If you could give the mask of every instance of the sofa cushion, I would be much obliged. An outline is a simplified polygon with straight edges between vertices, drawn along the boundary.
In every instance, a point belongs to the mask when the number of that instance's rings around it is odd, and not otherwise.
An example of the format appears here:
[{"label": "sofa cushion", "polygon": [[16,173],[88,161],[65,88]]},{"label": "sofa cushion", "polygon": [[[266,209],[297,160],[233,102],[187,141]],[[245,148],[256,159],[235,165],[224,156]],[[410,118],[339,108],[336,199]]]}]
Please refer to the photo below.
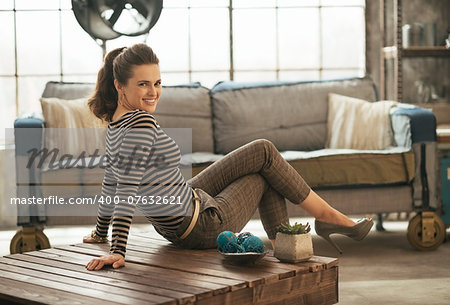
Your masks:
[{"label": "sofa cushion", "polygon": [[[318,188],[361,186],[374,185],[393,185],[410,183],[414,176],[414,153],[406,148],[396,147],[388,150],[378,151],[367,151],[344,149],[325,149],[307,152],[303,151],[287,151],[281,152],[282,156],[297,170],[311,187]],[[45,196],[56,195],[64,197],[94,196],[100,193],[104,170],[100,165],[101,157],[92,159],[78,160],[77,164],[73,163],[71,167],[66,169],[44,170],[42,174],[42,191]],[[212,163],[224,156],[205,153],[193,153],[182,157],[181,164],[181,171],[186,179],[193,177]],[[42,168],[46,168],[49,164],[45,164]]]},{"label": "sofa cushion", "polygon": [[409,148],[395,147],[384,150],[362,150],[340,149],[324,149],[310,152],[292,151],[282,152],[283,157],[297,170],[311,187],[357,186],[368,185],[382,185],[405,184],[410,183],[414,177],[415,169],[415,161],[414,154]]},{"label": "sofa cushion", "polygon": [[182,167],[193,167],[202,165],[206,164],[210,164],[221,159],[223,155],[211,153],[203,152],[193,152],[195,153],[182,155],[180,163],[181,168]]},{"label": "sofa cushion", "polygon": [[89,97],[95,89],[95,83],[88,83],[66,82],[59,82],[51,81],[46,84],[42,97],[55,97],[63,99],[75,99]]},{"label": "sofa cushion", "polygon": [[[158,106],[154,115],[162,128],[192,128],[192,152],[213,152],[214,143],[213,138],[209,90],[198,83],[192,83],[190,84],[175,86],[164,86]],[[48,82],[44,91],[43,97],[56,97],[66,99],[72,99],[86,97],[90,96],[95,88],[95,84],[89,83],[78,83]]]},{"label": "sofa cushion", "polygon": [[211,91],[211,97],[213,116],[215,148],[217,153],[227,153],[240,146],[258,138],[265,138],[273,142],[279,150],[312,150],[325,148],[327,133],[328,93],[332,92],[356,97],[371,101],[376,101],[376,94],[372,80],[365,78],[313,82],[285,82],[251,83],[223,82],[216,85]]},{"label": "sofa cushion", "polygon": [[107,123],[97,117],[89,110],[87,98],[71,99],[71,100],[56,98],[41,98],[40,100],[44,119],[47,128],[91,128],[106,127]]},{"label": "sofa cushion", "polygon": [[328,119],[327,148],[342,148],[368,150],[382,150],[394,144],[394,138],[391,125],[390,113],[390,109],[398,103],[391,101],[387,101],[369,102],[364,100],[332,93],[329,96]]},{"label": "sofa cushion", "polygon": [[104,154],[105,150],[106,129],[107,123],[95,117],[87,105],[87,98],[68,100],[57,98],[40,98],[42,110],[46,127],[44,131],[44,147],[50,150],[57,148],[60,154],[70,154],[74,156],[78,156],[84,152],[88,155],[93,154],[97,148],[100,154]]},{"label": "sofa cushion", "polygon": [[[164,87],[162,92],[161,97],[154,115],[158,122],[162,128],[192,128],[192,152],[214,152],[214,147],[211,114],[211,109],[210,98],[208,89],[197,84],[191,84],[193,85]],[[190,153],[184,151],[181,153]]]}]

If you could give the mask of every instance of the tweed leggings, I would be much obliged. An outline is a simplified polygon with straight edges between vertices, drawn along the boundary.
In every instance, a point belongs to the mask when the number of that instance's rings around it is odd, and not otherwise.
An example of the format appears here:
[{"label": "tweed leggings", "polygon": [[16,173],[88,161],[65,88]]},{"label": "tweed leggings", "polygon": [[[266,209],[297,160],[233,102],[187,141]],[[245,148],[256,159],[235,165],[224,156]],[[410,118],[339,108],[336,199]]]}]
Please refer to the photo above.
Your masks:
[{"label": "tweed leggings", "polygon": [[[310,188],[293,167],[286,162],[272,143],[267,140],[255,140],[231,152],[218,161],[212,164],[187,182],[198,192],[200,199],[200,214],[194,229],[186,239],[182,240],[170,238],[174,243],[187,248],[211,248],[216,247],[216,238],[219,233],[226,230],[237,232],[241,231],[258,208],[260,217],[269,239],[274,239],[276,234],[276,227],[283,223],[287,223],[288,219],[285,198],[296,204],[301,203],[309,194]],[[187,225],[188,221],[184,227],[179,229],[181,234]]]}]

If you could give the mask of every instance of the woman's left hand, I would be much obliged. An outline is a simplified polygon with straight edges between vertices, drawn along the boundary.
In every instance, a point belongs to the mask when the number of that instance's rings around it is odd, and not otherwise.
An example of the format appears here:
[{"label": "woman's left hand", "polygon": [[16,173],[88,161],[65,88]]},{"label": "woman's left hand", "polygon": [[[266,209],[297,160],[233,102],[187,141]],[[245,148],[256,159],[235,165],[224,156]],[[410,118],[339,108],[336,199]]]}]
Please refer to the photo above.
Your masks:
[{"label": "woman's left hand", "polygon": [[86,266],[87,271],[88,270],[99,270],[104,267],[102,266],[108,265],[112,265],[113,268],[116,269],[125,265],[125,261],[124,257],[119,254],[109,254],[111,255],[106,255],[96,258],[92,259]]}]

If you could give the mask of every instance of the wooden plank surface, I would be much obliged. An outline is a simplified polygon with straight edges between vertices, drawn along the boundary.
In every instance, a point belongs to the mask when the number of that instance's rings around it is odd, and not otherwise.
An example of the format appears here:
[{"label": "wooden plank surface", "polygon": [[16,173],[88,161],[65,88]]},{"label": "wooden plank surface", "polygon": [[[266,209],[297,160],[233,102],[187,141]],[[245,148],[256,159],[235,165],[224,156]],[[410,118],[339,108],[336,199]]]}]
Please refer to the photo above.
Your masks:
[{"label": "wooden plank surface", "polygon": [[119,304],[114,302],[82,296],[75,293],[70,293],[63,291],[59,291],[56,293],[53,289],[20,281],[9,279],[5,277],[1,277],[0,284],[0,304],[12,304],[16,303],[23,304],[53,304],[57,305],[78,304],[82,304],[90,305],[94,304],[98,305]]},{"label": "wooden plank surface", "polygon": [[118,270],[105,269],[94,272],[86,270],[85,265],[76,262],[75,258],[69,257],[66,261],[62,260],[55,260],[49,255],[38,251],[34,252],[29,252],[25,254],[15,254],[4,258],[9,260],[6,262],[12,261],[18,261],[21,265],[25,265],[28,263],[37,264],[37,268],[45,270],[48,266],[54,267],[60,269],[60,272],[65,273],[69,276],[73,275],[73,272],[78,272],[83,274],[84,278],[94,281],[99,281],[110,286],[110,289],[114,289],[118,286],[123,288],[127,288],[134,291],[148,292],[148,298],[164,301],[168,304],[176,304],[175,298],[186,299],[191,302],[193,298],[191,294],[180,294],[173,292],[172,295],[173,299],[165,297],[160,298],[158,294],[165,296],[169,295],[172,291],[167,289],[160,289],[140,283],[136,283],[129,280],[118,272]]},{"label": "wooden plank surface", "polygon": [[[170,279],[175,278],[181,283],[207,288],[213,291],[219,289],[224,292],[231,290],[236,290],[244,288],[248,286],[247,281],[219,277],[185,271],[171,269],[169,273],[167,268],[161,268],[161,266],[155,266],[147,265],[143,266],[140,264],[132,264],[131,269],[136,271],[134,274],[145,272],[156,274],[164,278]],[[98,251],[90,251],[93,250],[98,250],[95,244],[85,248],[84,245],[80,245],[80,248],[75,248],[71,246],[65,247],[59,247],[55,249],[70,251],[80,253],[93,253],[98,254]],[[127,261],[127,267],[131,265]]]},{"label": "wooden plank surface", "polygon": [[[31,284],[51,289],[50,296],[58,297],[60,291],[68,292],[70,293],[75,291],[74,287],[70,284],[60,283],[54,282],[50,280],[42,278],[15,272],[9,271],[0,270],[0,278],[5,279],[9,279],[25,283],[26,284]],[[98,298],[107,302],[114,300],[112,303],[131,304],[140,304],[145,305],[147,302],[130,297],[123,297],[116,295],[112,294],[108,291],[103,291],[82,287],[76,287],[76,293],[87,297]],[[92,300],[92,303],[96,303],[97,301]]]},{"label": "wooden plank surface", "polygon": [[[96,289],[102,291],[110,291],[112,287],[114,292],[109,295],[107,300],[114,299],[116,294],[124,296],[128,296],[130,294],[130,290],[125,281],[105,281],[105,277],[98,275],[89,274],[86,269],[86,273],[50,266],[42,265],[35,262],[28,262],[4,258],[0,258],[0,271],[5,270],[40,278],[51,280],[55,282],[69,283],[74,286],[77,286]],[[145,290],[131,289],[133,290],[132,294],[134,298],[145,300],[150,304],[166,303],[167,304],[176,304],[176,300],[148,293],[148,287],[145,287]]]},{"label": "wooden plank surface", "polygon": [[[100,274],[103,276],[123,280],[130,283],[136,283],[144,285],[144,289],[149,290],[154,294],[176,299],[182,304],[191,302],[195,300],[195,295],[190,292],[179,291],[175,289],[176,287],[167,286],[168,283],[159,281],[157,277],[153,278],[143,277],[145,273],[144,271],[140,272],[132,272],[128,271],[130,268],[128,262],[126,268],[113,269],[110,267],[97,271],[87,271],[96,274]],[[35,256],[48,259],[51,261],[60,261],[68,263],[76,263],[83,268],[90,259],[94,258],[94,256],[89,256],[78,254],[71,252],[67,252],[55,249],[45,249],[45,250],[29,252],[25,255]]]},{"label": "wooden plank surface", "polygon": [[26,304],[169,304],[232,304],[333,304],[337,302],[337,259],[315,256],[306,262],[295,264],[280,263],[274,256],[271,250],[258,264],[242,266],[224,262],[222,256],[215,250],[189,250],[178,248],[158,235],[150,233],[130,236],[127,247],[126,266],[115,270],[108,266],[98,271],[89,271],[84,268],[91,259],[109,253],[109,244],[78,244],[6,256],[0,259],[0,304],[4,301]]},{"label": "wooden plank surface", "polygon": [[[135,263],[159,267],[163,267],[168,270],[179,270],[194,273],[205,274],[215,276],[219,276],[232,279],[243,279],[247,281],[249,286],[271,281],[278,280],[278,275],[277,270],[272,270],[273,268],[262,267],[258,264],[252,267],[228,265],[211,261],[207,262],[195,261],[191,257],[187,258],[186,255],[174,255],[146,253],[140,253],[133,251],[127,251],[126,260]],[[81,245],[78,247],[71,247],[71,250],[81,254],[87,254],[100,256],[105,254],[105,250],[98,250],[87,248],[91,246]],[[47,249],[41,251],[56,253],[55,249]],[[219,252],[215,255],[219,258]],[[199,250],[189,250],[192,252]]]},{"label": "wooden plank surface", "polygon": [[[337,269],[335,268],[329,270],[322,270],[318,272],[300,274],[294,277],[281,280],[276,283],[272,283],[267,285],[261,285],[255,287],[254,298],[255,302],[259,304],[268,304],[280,302],[286,298],[291,298],[302,297],[308,294],[317,294],[315,303],[307,303],[310,304],[322,304],[324,300],[319,300],[322,298],[325,300],[329,299],[327,295],[321,297],[321,293],[322,288],[337,285]],[[326,293],[329,289],[325,289]]]},{"label": "wooden plank surface", "polygon": [[[273,262],[277,263],[277,267],[290,270],[294,269],[298,272],[314,272],[314,270],[319,270],[322,268],[330,268],[338,265],[338,259],[334,258],[317,256],[313,256],[308,262],[308,268],[303,268],[306,266],[303,264],[287,264],[289,263],[278,264],[281,262],[273,256],[273,251],[269,249],[269,255],[267,256],[262,264],[269,262]],[[142,247],[142,249],[146,249],[146,247],[153,247],[161,250],[166,249],[174,249],[174,251],[178,251],[183,250],[176,247],[171,243],[158,235],[152,235],[136,234],[128,241],[128,245],[136,245]],[[203,256],[210,254],[218,258],[217,251],[213,249],[209,250],[203,250],[197,253]]]},{"label": "wooden plank surface", "polygon": [[[0,264],[0,276],[6,278],[17,280],[44,286],[46,287],[69,292],[73,292],[75,286],[77,292],[88,296],[98,298],[107,301],[114,300],[120,303],[145,304],[157,304],[160,302],[150,299],[149,301],[149,296],[145,293],[133,291],[131,294],[129,290],[118,287],[115,287],[113,291],[109,286],[101,283],[97,283],[75,278],[68,278],[64,276],[54,274],[30,269],[11,265],[6,265]],[[58,294],[54,292],[53,294]]]}]

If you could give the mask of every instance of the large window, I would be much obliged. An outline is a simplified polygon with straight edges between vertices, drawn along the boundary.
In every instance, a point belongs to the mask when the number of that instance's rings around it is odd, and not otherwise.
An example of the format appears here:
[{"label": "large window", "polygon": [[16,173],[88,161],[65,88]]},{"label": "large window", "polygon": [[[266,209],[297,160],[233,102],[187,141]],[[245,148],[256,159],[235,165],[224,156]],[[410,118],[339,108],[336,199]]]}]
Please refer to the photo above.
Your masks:
[{"label": "large window", "polygon": [[[121,37],[107,42],[107,51],[117,47],[145,41],[156,51],[160,59],[163,83],[169,85],[198,81],[207,87],[212,87],[216,82],[224,80],[249,81],[288,80],[317,80],[359,76],[363,76],[365,71],[365,49],[364,0],[164,0],[164,7],[158,22],[148,35],[137,37]],[[0,88],[2,109],[0,119],[2,131],[13,126],[15,117],[41,112],[39,98],[46,82],[52,80],[94,82],[102,60],[101,48],[78,24],[72,11],[70,0],[0,0],[0,55]],[[4,132],[0,133],[0,144],[4,142]]]}]

